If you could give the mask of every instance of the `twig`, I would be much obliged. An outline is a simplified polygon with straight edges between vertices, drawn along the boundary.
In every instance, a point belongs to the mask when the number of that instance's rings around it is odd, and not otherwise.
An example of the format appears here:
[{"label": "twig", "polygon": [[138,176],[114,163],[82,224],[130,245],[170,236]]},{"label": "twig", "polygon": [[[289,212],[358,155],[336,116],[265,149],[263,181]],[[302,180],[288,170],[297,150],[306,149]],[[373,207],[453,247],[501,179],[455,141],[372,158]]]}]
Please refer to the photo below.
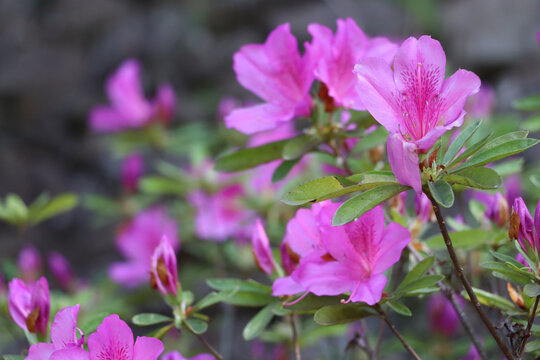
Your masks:
[{"label": "twig", "polygon": [[511,352],[497,332],[493,325],[482,308],[468,280],[463,273],[463,268],[458,259],[447,230],[445,221],[440,211],[440,209],[437,203],[433,198],[430,192],[426,190],[426,194],[430,200],[438,222],[440,230],[449,254],[457,274],[470,298],[471,302],[478,313],[480,317],[491,334],[499,347],[508,360],[514,360],[514,357]]},{"label": "twig", "polygon": [[293,339],[292,338],[295,354],[295,359],[297,360],[301,360],[301,356],[300,349],[298,341],[298,336],[296,327],[295,322],[294,315],[290,315],[289,317],[291,326]]},{"label": "twig", "polygon": [[540,294],[539,296],[537,296],[534,304],[532,310],[527,326],[526,331],[526,333],[522,342],[519,354],[520,359],[525,349],[525,347],[530,336],[531,329],[534,322],[535,317],[540,298]]},{"label": "twig", "polygon": [[407,342],[402,336],[391,321],[389,319],[384,311],[380,306],[381,305],[376,305],[375,308],[392,331],[394,334],[400,341],[406,350],[412,355],[415,360],[421,360],[421,359]]},{"label": "twig", "polygon": [[192,332],[203,344],[212,354],[217,360],[223,360],[223,358],[207,341],[199,334]]}]

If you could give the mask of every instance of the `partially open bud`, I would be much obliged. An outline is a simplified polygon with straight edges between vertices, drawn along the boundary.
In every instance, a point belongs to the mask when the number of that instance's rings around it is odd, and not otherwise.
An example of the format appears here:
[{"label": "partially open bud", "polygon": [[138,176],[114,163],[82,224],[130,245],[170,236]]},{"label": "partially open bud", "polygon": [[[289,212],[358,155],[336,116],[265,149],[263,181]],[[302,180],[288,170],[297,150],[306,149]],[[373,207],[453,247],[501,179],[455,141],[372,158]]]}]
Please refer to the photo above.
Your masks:
[{"label": "partially open bud", "polygon": [[257,219],[254,227],[251,239],[253,250],[254,258],[257,265],[261,271],[269,275],[270,275],[275,268],[275,265],[273,256],[269,241],[264,228],[260,219]]},{"label": "partially open bud", "polygon": [[26,245],[21,251],[17,260],[17,263],[22,280],[26,282],[32,282],[37,280],[43,273],[41,256],[39,252],[35,247],[31,245]]},{"label": "partially open bud", "polygon": [[155,249],[151,259],[151,264],[150,285],[151,287],[159,290],[164,295],[170,294],[175,296],[177,295],[178,287],[177,259],[174,250],[167,237],[164,236],[161,241],[158,247]]},{"label": "partially open bud", "polygon": [[48,263],[50,270],[59,286],[65,291],[73,290],[75,283],[75,276],[73,272],[72,268],[69,262],[63,255],[55,251],[51,251],[48,256]]},{"label": "partially open bud", "polygon": [[42,276],[38,281],[33,284],[28,285],[21,280],[16,278],[9,283],[8,302],[8,306],[10,314],[15,323],[24,330],[27,330],[32,333],[37,333],[46,334],[49,319],[50,307],[50,302],[49,287],[46,279]]}]

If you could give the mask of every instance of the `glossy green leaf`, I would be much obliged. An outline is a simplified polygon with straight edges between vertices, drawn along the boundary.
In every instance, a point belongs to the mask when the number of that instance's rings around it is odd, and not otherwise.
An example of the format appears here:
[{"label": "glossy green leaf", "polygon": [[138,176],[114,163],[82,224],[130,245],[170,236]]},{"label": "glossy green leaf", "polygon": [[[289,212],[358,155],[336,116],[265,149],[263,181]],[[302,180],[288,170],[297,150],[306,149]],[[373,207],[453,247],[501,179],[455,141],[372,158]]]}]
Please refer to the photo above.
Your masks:
[{"label": "glossy green leaf", "polygon": [[321,144],[321,140],[315,137],[306,135],[302,135],[292,139],[288,140],[284,147],[283,146],[282,155],[283,159],[288,160],[298,159],[299,158],[316,147]]},{"label": "glossy green leaf", "polygon": [[500,145],[508,142],[514,140],[527,138],[529,132],[526,130],[519,130],[517,131],[509,132],[499,136],[489,141],[486,145],[482,150],[488,150]]},{"label": "glossy green leaf", "polygon": [[336,212],[332,220],[332,225],[337,226],[342,225],[352,221],[383,202],[396,195],[406,190],[410,189],[410,187],[397,184],[392,184],[390,185],[384,185],[371,189],[359,194],[343,203]]},{"label": "glossy green leaf", "polygon": [[212,292],[207,295],[195,304],[192,311],[198,311],[213,305],[217,303],[222,302],[235,295],[239,288],[240,287],[234,288],[236,289],[217,292]]},{"label": "glossy green leaf", "polygon": [[215,170],[223,172],[235,172],[249,169],[261,164],[276,160],[282,158],[282,154],[284,146],[289,140],[280,141],[269,143],[261,146],[241,149],[221,156],[216,159]]},{"label": "glossy green leaf", "polygon": [[526,295],[530,297],[536,297],[540,295],[540,284],[536,283],[532,284],[528,284],[524,286],[523,290]]},{"label": "glossy green leaf", "polygon": [[449,146],[442,160],[442,165],[447,166],[452,161],[461,149],[465,146],[468,141],[474,134],[478,129],[481,123],[481,120],[479,120],[474,123],[470,125],[459,133]]},{"label": "glossy green leaf", "polygon": [[263,331],[268,325],[274,317],[273,308],[276,307],[276,303],[274,303],[264,307],[249,321],[243,330],[243,338],[247,341],[257,338]]},{"label": "glossy green leaf", "polygon": [[530,278],[522,274],[518,271],[515,271],[507,266],[503,263],[491,261],[489,262],[482,263],[482,267],[493,272],[494,276],[507,280],[522,286],[531,282]]},{"label": "glossy green leaf", "polygon": [[295,304],[286,306],[287,309],[295,313],[312,313],[321,308],[325,306],[340,304],[341,299],[346,301],[347,297],[341,296],[317,296],[310,293],[301,300]]},{"label": "glossy green leaf", "polygon": [[[398,290],[392,295],[396,297],[405,296],[413,292],[417,293],[420,290],[427,288],[431,288],[444,279],[444,275],[427,275],[420,278],[413,280]],[[432,292],[431,289],[427,292]]]},{"label": "glossy green leaf", "polygon": [[321,325],[331,325],[348,323],[370,316],[376,316],[379,314],[373,309],[366,304],[358,303],[351,303],[347,304],[332,305],[321,308],[314,314],[314,321]]},{"label": "glossy green leaf", "polygon": [[369,150],[378,145],[385,144],[388,136],[388,132],[383,126],[378,126],[375,130],[370,133],[363,136],[355,145],[351,153],[358,153]]},{"label": "glossy green leaf", "polygon": [[276,169],[273,173],[271,181],[274,183],[278,182],[284,179],[290,172],[294,167],[298,163],[299,159],[295,159],[293,160],[286,160],[281,163]]},{"label": "glossy green leaf", "polygon": [[479,189],[497,189],[501,184],[502,180],[499,174],[495,170],[484,167],[477,167],[473,168],[469,168],[453,174],[445,175],[442,179],[451,184],[456,184]]},{"label": "glossy green leaf", "polygon": [[501,252],[496,252],[491,250],[490,253],[491,255],[500,260],[506,263],[510,263],[518,267],[523,267],[523,265],[512,257],[505,254],[499,253]]},{"label": "glossy green leaf", "polygon": [[[495,236],[493,232],[480,229],[470,229],[461,231],[453,232],[449,234],[453,244],[454,248],[459,248],[476,247],[484,244],[495,239]],[[442,235],[436,235],[424,241],[431,249],[435,250],[446,249],[446,246],[443,239]]]},{"label": "glossy green leaf", "polygon": [[200,319],[192,317],[187,317],[189,318],[184,319],[182,324],[185,326],[194,333],[197,334],[202,334],[206,332],[208,328],[208,323]]},{"label": "glossy green leaf", "polygon": [[431,194],[437,203],[446,208],[448,208],[452,206],[454,202],[454,193],[450,184],[443,180],[438,180],[435,182],[428,181],[428,186],[430,190]]},{"label": "glossy green leaf", "polygon": [[139,313],[141,314],[137,314],[132,317],[132,323],[139,326],[148,326],[162,323],[166,322],[170,322],[173,320],[171,317],[155,313]]},{"label": "glossy green leaf", "polygon": [[400,291],[412,282],[418,279],[422,276],[433,266],[435,259],[434,257],[427,257],[421,261],[410,271],[407,274],[403,280],[397,288],[396,291]]},{"label": "glossy green leaf", "polygon": [[[480,303],[487,306],[496,308],[507,311],[511,311],[516,310],[516,306],[510,301],[498,295],[476,288],[472,288]],[[470,301],[468,294],[464,290],[461,295]]]},{"label": "glossy green leaf", "polygon": [[513,104],[514,108],[525,111],[539,111],[540,109],[540,95],[533,95],[531,96],[525,97],[515,101]]},{"label": "glossy green leaf", "polygon": [[482,150],[485,145],[490,141],[491,137],[491,133],[485,135],[479,139],[468,145],[465,151],[458,155],[450,164],[447,168],[451,169],[460,164],[464,160],[475,154],[481,150]]},{"label": "glossy green leaf", "polygon": [[392,309],[392,310],[401,315],[410,317],[412,314],[411,310],[405,305],[403,303],[396,301],[389,301],[385,303]]},{"label": "glossy green leaf", "polygon": [[206,283],[214,290],[225,291],[239,291],[256,292],[266,294],[270,294],[272,290],[269,286],[261,284],[251,279],[247,280],[243,280],[231,278],[216,278],[212,279],[207,279]]},{"label": "glossy green leaf", "polygon": [[238,306],[251,307],[259,307],[264,306],[271,303],[275,301],[275,298],[269,294],[261,293],[257,292],[243,291],[238,291],[232,295],[227,297],[222,300],[222,302]]}]

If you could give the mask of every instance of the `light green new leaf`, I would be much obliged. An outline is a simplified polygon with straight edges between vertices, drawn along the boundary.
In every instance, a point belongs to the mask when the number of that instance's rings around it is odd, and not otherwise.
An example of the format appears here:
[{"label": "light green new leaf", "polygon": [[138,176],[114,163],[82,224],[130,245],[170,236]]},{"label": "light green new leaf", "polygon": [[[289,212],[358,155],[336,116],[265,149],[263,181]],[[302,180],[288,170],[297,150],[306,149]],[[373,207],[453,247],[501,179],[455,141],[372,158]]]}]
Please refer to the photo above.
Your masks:
[{"label": "light green new leaf", "polygon": [[[488,231],[480,229],[472,229],[468,230],[465,230],[449,233],[454,248],[460,248],[475,247],[480,246],[494,240],[498,235],[494,234],[492,231]],[[445,249],[446,247],[442,235],[436,235],[424,241],[431,249],[436,250]]]},{"label": "light green new leaf", "polygon": [[198,334],[202,334],[206,332],[208,328],[208,324],[207,322],[197,318],[189,317],[185,319],[184,319],[182,323],[183,326],[185,326],[193,332],[193,333]]},{"label": "light green new leaf", "polygon": [[[480,303],[487,306],[492,307],[498,308],[502,310],[509,311],[516,311],[516,306],[512,302],[498,295],[476,288],[472,288]],[[464,290],[461,295],[470,301],[468,294]]]}]

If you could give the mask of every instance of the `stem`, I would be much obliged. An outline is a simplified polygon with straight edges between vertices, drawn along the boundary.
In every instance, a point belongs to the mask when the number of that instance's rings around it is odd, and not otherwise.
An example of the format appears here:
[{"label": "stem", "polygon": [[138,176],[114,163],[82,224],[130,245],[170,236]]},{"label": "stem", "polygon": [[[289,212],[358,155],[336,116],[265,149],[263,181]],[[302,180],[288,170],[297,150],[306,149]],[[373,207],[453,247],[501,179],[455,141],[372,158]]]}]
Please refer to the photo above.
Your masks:
[{"label": "stem", "polygon": [[514,357],[511,352],[497,332],[493,325],[481,307],[480,303],[471,286],[468,280],[463,273],[463,268],[458,259],[447,230],[445,221],[440,211],[440,209],[437,203],[433,198],[430,192],[426,190],[426,194],[430,200],[438,222],[440,230],[449,254],[457,274],[470,298],[470,300],[477,312],[499,347],[508,360],[514,360]]},{"label": "stem", "polygon": [[301,356],[300,349],[298,341],[298,336],[295,323],[294,315],[290,315],[289,320],[290,318],[290,325],[291,325],[293,340],[292,338],[295,354],[295,359],[297,360],[301,360]]},{"label": "stem", "polygon": [[530,336],[530,333],[532,326],[534,322],[535,316],[539,302],[540,298],[540,294],[539,296],[537,296],[534,304],[532,310],[527,326],[526,331],[526,333],[522,342],[519,354],[520,359],[525,349],[526,344]]},{"label": "stem", "polygon": [[207,341],[199,334],[192,332],[202,343],[212,354],[217,360],[223,360],[223,358]]},{"label": "stem", "polygon": [[407,342],[402,336],[391,321],[389,319],[384,311],[380,306],[381,305],[376,305],[375,308],[392,331],[395,335],[400,341],[406,350],[412,355],[415,360],[421,360],[421,359]]}]

